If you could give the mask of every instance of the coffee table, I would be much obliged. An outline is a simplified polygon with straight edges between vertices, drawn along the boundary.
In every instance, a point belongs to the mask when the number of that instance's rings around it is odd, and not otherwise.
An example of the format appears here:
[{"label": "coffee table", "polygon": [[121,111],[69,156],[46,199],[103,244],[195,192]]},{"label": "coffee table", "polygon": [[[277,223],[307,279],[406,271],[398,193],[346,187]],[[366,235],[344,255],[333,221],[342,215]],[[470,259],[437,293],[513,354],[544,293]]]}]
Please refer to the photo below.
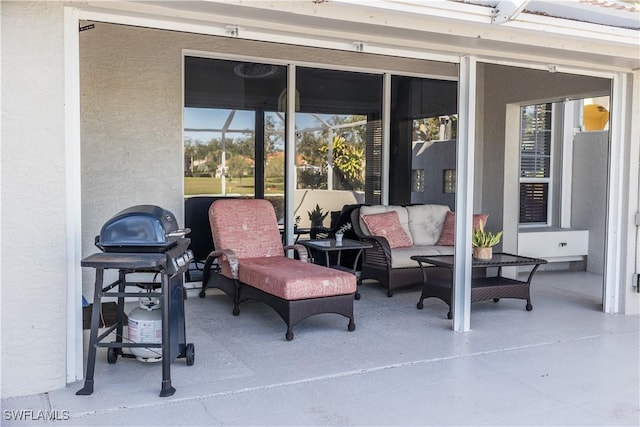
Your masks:
[{"label": "coffee table", "polygon": [[[302,240],[298,242],[308,248],[314,257],[314,261],[318,261],[316,254],[320,253],[324,253],[325,262],[325,266],[336,269],[352,273],[357,277],[357,284],[360,285],[361,281],[357,271],[357,267],[358,261],[364,249],[368,249],[373,247],[370,243],[349,239],[343,239],[341,243],[337,243],[335,239],[316,239],[312,240]],[[340,265],[342,251],[348,251],[353,250],[358,251],[352,267],[347,267]],[[337,259],[334,265],[331,263],[330,254],[332,252],[337,253]],[[356,301],[360,299],[360,294],[356,289],[355,297]]]},{"label": "coffee table", "polygon": [[[494,253],[490,260],[472,259],[472,268],[495,267],[499,268],[495,277],[474,277],[471,281],[471,302],[493,299],[494,302],[498,302],[500,298],[526,299],[526,310],[530,312],[533,308],[531,303],[530,288],[532,277],[540,265],[547,263],[544,259],[531,258],[507,253]],[[452,318],[454,256],[450,255],[434,256],[419,256],[410,257],[419,263],[423,277],[423,289],[417,307],[422,310],[424,299],[432,297],[438,298],[449,306],[448,319]],[[502,267],[523,266],[534,265],[526,281],[502,277]],[[432,265],[449,269],[451,273],[451,280],[428,279],[428,270]]]}]

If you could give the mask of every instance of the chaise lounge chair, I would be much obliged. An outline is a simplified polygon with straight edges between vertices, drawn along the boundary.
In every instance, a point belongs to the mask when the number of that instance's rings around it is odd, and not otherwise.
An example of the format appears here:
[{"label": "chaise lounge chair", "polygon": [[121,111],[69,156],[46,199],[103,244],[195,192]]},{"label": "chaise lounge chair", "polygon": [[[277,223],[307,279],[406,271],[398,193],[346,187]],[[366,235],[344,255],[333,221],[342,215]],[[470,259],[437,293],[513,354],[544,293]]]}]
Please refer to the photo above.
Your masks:
[{"label": "chaise lounge chair", "polygon": [[[269,201],[254,199],[216,200],[209,209],[209,217],[215,250],[210,253],[204,265],[203,289],[212,287],[222,289],[233,301],[233,315],[240,315],[239,304],[249,300],[261,301],[273,308],[287,324],[286,339],[293,340],[293,326],[311,316],[323,313],[337,313],[349,318],[348,331],[355,330],[353,306],[356,288],[356,277],[348,273],[307,262],[308,254],[305,247],[297,244],[283,247],[274,208]],[[299,259],[292,259],[285,255],[287,250],[296,250]],[[216,259],[222,268],[218,274],[210,269]]]}]

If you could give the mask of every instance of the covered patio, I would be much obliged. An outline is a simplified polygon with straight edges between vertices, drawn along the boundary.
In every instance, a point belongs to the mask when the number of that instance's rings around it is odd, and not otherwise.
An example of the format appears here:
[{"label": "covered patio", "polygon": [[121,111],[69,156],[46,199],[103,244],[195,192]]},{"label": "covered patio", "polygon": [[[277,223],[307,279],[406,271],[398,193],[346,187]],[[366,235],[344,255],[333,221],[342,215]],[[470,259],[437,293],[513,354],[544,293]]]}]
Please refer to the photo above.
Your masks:
[{"label": "covered patio", "polygon": [[355,303],[357,330],[347,333],[343,320],[327,314],[310,318],[297,326],[297,338],[289,343],[283,339],[283,322],[267,305],[246,303],[240,317],[232,317],[229,299],[211,289],[203,300],[197,297],[198,289],[191,289],[186,303],[188,340],[196,344],[196,363],[188,368],[182,359],[172,364],[172,379],[177,391],[173,397],[160,398],[161,364],[142,363],[132,359],[121,359],[114,365],[107,364],[105,348],[98,351],[95,390],[92,396],[75,396],[81,381],[47,393],[2,400],[3,425],[41,425],[42,422],[7,419],[7,411],[49,411],[67,419],[54,422],[58,425],[121,425],[125,426],[230,425],[536,425],[631,426],[640,424],[639,316],[603,314],[601,308],[602,277],[592,274],[543,271],[535,275],[532,289],[534,310],[527,313],[521,300],[483,301],[472,306],[473,330],[467,334],[451,333],[451,320],[446,319],[446,306],[437,299],[426,300],[424,310],[416,310],[419,288],[411,288],[388,298],[380,287],[365,284],[361,287],[362,299]]},{"label": "covered patio", "polygon": [[[2,224],[2,389],[3,425],[42,425],[44,411],[61,425],[235,425],[550,424],[638,425],[638,314],[640,310],[638,238],[639,126],[640,79],[638,50],[639,10],[628,2],[617,12],[610,6],[573,1],[588,14],[575,20],[572,13],[539,9],[543,1],[502,2],[395,0],[361,3],[355,0],[248,1],[244,0],[175,1],[70,1],[2,2]],[[425,181],[457,211],[456,246],[456,305],[453,322],[446,318],[447,307],[439,300],[427,300],[422,311],[415,309],[420,289],[406,290],[389,299],[379,287],[365,285],[356,307],[357,330],[350,334],[338,320],[318,316],[300,325],[295,343],[284,342],[281,320],[267,306],[248,304],[241,317],[232,317],[228,300],[212,291],[205,299],[197,298],[198,289],[190,290],[187,302],[187,336],[196,346],[196,364],[187,368],[181,359],[172,366],[176,396],[159,399],[160,366],[127,360],[110,366],[101,352],[93,396],[75,396],[85,373],[87,334],[82,328],[83,296],[90,296],[94,272],[81,267],[81,260],[95,251],[95,235],[107,218],[124,207],[150,203],[170,210],[184,223],[186,100],[203,101],[197,92],[187,97],[185,63],[190,56],[213,61],[266,64],[283,70],[275,95],[294,94],[305,78],[335,81],[340,74],[379,82],[375,90],[358,90],[353,102],[375,93],[377,110],[330,111],[320,107],[337,105],[336,99],[299,93],[305,113],[370,113],[372,153],[367,203],[396,204],[436,202],[432,197],[412,200],[427,172],[434,171],[439,181]],[[597,247],[586,254],[606,268],[597,273],[545,271],[534,276],[533,312],[527,312],[522,301],[469,303],[471,216],[475,212],[490,213],[491,228],[505,230],[502,251],[519,252],[521,242],[518,216],[520,108],[537,103],[579,103],[587,97],[609,97],[610,127],[600,133],[602,155],[582,157],[599,160],[599,173],[573,160],[568,145],[555,144],[566,161],[554,163],[553,207],[547,226],[589,228]],[[295,129],[296,96],[274,97],[285,102],[287,150],[275,156],[259,137],[256,176],[270,178],[261,159],[278,159],[288,172],[284,181],[256,187],[256,199],[275,188],[289,196],[283,207],[285,237],[292,241],[296,217],[313,207],[295,207]],[[415,120],[448,116],[457,111],[456,143],[412,138]],[[437,169],[413,164],[413,142],[433,143],[430,153],[451,146],[453,165]],[[572,182],[601,197],[598,207],[577,205],[569,195]],[[568,123],[580,118],[581,105],[555,116]],[[444,171],[457,171],[457,181],[444,188]],[[578,223],[571,213],[599,221],[598,227]],[[225,81],[215,73],[205,75],[204,82]],[[562,140],[570,141],[574,129],[562,129]],[[324,92],[341,95],[348,93],[335,87]],[[250,108],[266,114],[265,103]],[[401,114],[417,104],[417,114]],[[415,80],[426,84],[408,91]],[[255,123],[270,116],[256,114]]]}]

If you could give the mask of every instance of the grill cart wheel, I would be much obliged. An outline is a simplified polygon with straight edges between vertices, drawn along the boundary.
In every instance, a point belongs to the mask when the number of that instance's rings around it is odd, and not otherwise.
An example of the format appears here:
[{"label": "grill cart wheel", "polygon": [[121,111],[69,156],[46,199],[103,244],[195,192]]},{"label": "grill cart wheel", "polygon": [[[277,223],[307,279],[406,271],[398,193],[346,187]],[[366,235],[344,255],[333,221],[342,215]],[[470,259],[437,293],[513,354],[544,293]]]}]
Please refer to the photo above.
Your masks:
[{"label": "grill cart wheel", "polygon": [[117,353],[117,349],[114,347],[109,347],[107,351],[107,362],[110,364],[115,364],[117,361],[118,354]]},{"label": "grill cart wheel", "polygon": [[186,362],[187,366],[191,366],[194,365],[195,359],[195,351],[194,344],[189,342],[186,346],[185,351]]}]

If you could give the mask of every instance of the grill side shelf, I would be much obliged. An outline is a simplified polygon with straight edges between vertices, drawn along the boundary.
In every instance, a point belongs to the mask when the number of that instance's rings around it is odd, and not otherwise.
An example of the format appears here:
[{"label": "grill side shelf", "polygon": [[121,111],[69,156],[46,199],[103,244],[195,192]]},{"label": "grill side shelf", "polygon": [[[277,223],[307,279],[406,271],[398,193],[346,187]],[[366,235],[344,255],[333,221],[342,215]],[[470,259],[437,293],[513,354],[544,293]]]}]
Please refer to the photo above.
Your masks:
[{"label": "grill side shelf", "polygon": [[153,269],[165,268],[166,264],[166,258],[165,254],[157,253],[99,253],[93,254],[81,260],[81,266],[87,267],[110,269],[112,268],[125,269],[133,268],[140,269],[144,268]]}]

